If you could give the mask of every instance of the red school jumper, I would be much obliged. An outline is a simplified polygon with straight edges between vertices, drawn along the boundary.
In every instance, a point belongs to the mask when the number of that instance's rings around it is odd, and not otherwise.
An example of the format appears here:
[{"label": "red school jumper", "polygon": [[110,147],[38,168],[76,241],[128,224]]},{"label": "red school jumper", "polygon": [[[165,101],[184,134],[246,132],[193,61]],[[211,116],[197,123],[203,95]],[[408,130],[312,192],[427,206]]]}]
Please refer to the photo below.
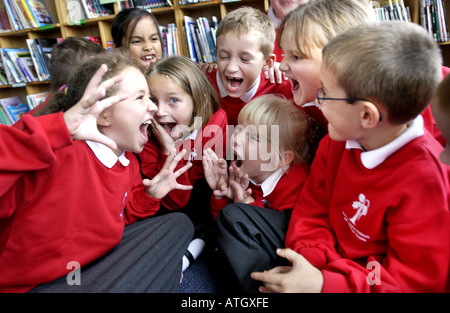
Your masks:
[{"label": "red school jumper", "polygon": [[321,142],[299,200],[293,211],[286,239],[286,246],[301,254],[315,266],[322,270],[324,278],[323,292],[443,292],[447,281],[450,258],[449,253],[450,240],[449,193],[448,168],[438,160],[442,146],[427,132],[423,133],[420,116],[402,135],[386,146],[373,151],[363,152],[354,141],[344,142],[333,141],[328,135]]},{"label": "red school jumper", "polygon": [[210,73],[206,73],[208,78],[221,97],[221,104],[227,115],[228,121],[230,125],[236,126],[239,113],[246,103],[259,96],[267,94],[280,94],[290,100],[293,98],[291,85],[288,80],[283,80],[282,84],[272,83],[269,80],[265,78],[263,72],[260,73],[260,82],[256,89],[256,93],[247,101],[245,101],[240,98],[234,98],[224,94],[224,89],[221,90],[221,83],[219,83],[220,78],[218,77],[216,68]]},{"label": "red school jumper", "polygon": [[0,166],[0,246],[0,292],[25,292],[40,284],[52,281],[69,273],[73,268],[67,269],[68,262],[77,261],[82,267],[102,256],[120,242],[125,225],[154,214],[159,207],[159,199],[155,199],[145,194],[139,170],[139,165],[133,153],[126,152],[109,168],[99,160],[85,141],[72,141],[61,112],[36,118],[27,115],[23,117],[23,131],[10,127],[2,129],[2,145],[13,148],[2,150]]},{"label": "red school jumper", "polygon": [[[220,157],[225,158],[227,146],[227,140],[228,136],[227,129],[227,117],[223,108],[213,114],[209,122],[202,128],[201,132],[195,131],[186,139],[175,141],[179,152],[183,149],[187,150],[185,157],[179,162],[176,168],[180,168],[190,162],[194,163],[192,167],[178,178],[177,182],[183,185],[194,185],[200,178],[204,177],[204,171],[202,163],[202,159],[203,149],[210,148]],[[139,160],[142,173],[147,177],[151,179],[159,172],[168,156],[163,153],[156,139],[151,137],[139,155]],[[163,205],[170,210],[175,210],[184,207],[188,202],[190,197],[191,191],[177,190],[173,190],[165,197],[162,200]]]},{"label": "red school jumper", "polygon": [[[283,211],[294,208],[296,202],[308,175],[309,171],[309,167],[304,163],[297,163],[295,164],[291,164],[284,174],[280,168],[270,176],[260,185],[250,182],[249,187],[252,191],[251,196],[255,201],[249,204],[274,210]],[[232,203],[232,200],[225,197],[220,199],[215,198],[212,194],[211,201],[211,213],[215,221],[219,211],[228,204]]]}]

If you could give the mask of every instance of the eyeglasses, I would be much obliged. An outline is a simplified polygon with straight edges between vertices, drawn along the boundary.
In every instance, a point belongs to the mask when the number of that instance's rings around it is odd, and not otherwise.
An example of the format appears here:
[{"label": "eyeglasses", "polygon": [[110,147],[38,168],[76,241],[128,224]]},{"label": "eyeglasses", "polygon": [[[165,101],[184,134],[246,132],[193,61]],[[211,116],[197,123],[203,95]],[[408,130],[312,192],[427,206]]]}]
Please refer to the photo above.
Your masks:
[{"label": "eyeglasses", "polygon": [[[372,102],[366,99],[362,98],[358,98],[354,97],[350,98],[333,98],[325,97],[326,95],[322,87],[317,90],[316,97],[316,106],[321,110],[325,100],[337,100],[346,101],[351,104],[352,104],[358,101],[363,101]],[[381,113],[378,109],[378,106],[377,109],[380,116],[379,121],[382,121]]]}]

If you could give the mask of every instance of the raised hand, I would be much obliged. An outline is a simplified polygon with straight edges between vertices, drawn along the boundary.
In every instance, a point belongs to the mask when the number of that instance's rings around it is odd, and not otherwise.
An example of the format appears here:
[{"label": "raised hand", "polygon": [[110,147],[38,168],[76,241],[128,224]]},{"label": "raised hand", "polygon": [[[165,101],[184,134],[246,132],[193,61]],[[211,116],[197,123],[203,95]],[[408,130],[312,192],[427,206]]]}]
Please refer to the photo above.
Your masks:
[{"label": "raised hand", "polygon": [[214,195],[218,198],[229,195],[228,184],[228,179],[227,164],[226,160],[218,158],[214,151],[210,148],[203,150],[202,164],[204,169],[205,177],[208,184],[213,191]]},{"label": "raised hand", "polygon": [[64,119],[68,129],[73,139],[78,140],[89,140],[98,142],[104,144],[114,150],[117,148],[116,143],[111,139],[100,133],[97,126],[97,118],[103,110],[121,101],[125,100],[128,96],[126,95],[115,95],[102,100],[101,99],[105,97],[107,90],[123,79],[123,75],[118,75],[101,83],[100,82],[103,76],[107,71],[107,66],[103,64],[94,75],[87,86],[85,91],[80,101],[64,113]]},{"label": "raised hand", "polygon": [[145,191],[147,194],[154,198],[161,199],[165,196],[171,191],[175,189],[186,190],[190,190],[194,187],[179,184],[176,179],[185,172],[192,166],[192,162],[188,163],[176,171],[174,172],[175,168],[178,163],[186,153],[186,150],[183,149],[180,153],[176,153],[175,147],[170,153],[165,162],[162,168],[158,174],[152,179],[144,179],[142,183],[146,186]]},{"label": "raised hand", "polygon": [[231,165],[229,168],[229,177],[228,184],[230,189],[233,196],[232,201],[242,203],[250,203],[254,201],[250,196],[251,194],[251,189],[246,187],[250,186],[249,185],[249,179],[248,174],[242,172],[239,167]]}]

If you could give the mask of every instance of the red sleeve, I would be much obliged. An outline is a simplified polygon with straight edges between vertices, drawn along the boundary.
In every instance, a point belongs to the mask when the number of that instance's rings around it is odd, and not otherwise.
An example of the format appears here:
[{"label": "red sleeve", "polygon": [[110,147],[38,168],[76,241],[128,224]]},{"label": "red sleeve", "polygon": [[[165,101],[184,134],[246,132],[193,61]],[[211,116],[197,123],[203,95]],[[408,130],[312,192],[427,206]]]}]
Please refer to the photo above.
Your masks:
[{"label": "red sleeve", "polygon": [[327,165],[326,154],[330,144],[331,140],[327,135],[320,145],[312,164],[310,174],[307,179],[299,196],[299,198],[293,210],[290,223],[286,237],[286,246],[301,254],[312,264],[320,269],[324,268],[327,263],[335,259],[340,257],[334,248],[336,244],[336,239],[328,218],[329,210],[329,201],[328,201],[330,189],[325,180],[327,173]]},{"label": "red sleeve", "polygon": [[0,151],[0,172],[1,174],[0,195],[7,191],[17,180],[21,176],[23,172],[43,169],[52,165],[55,160],[55,155],[54,151],[64,147],[73,143],[72,139],[65,124],[62,113],[57,113],[35,118],[29,115],[23,116],[21,124],[21,128],[0,125],[0,129],[2,145]]}]

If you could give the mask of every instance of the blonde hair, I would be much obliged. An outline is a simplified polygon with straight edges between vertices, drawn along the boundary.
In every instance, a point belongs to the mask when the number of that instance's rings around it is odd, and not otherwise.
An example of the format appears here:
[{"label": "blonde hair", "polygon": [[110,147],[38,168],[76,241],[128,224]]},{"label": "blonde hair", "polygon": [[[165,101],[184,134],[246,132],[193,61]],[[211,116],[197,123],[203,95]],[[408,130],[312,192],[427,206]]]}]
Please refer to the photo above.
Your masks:
[{"label": "blonde hair", "polygon": [[413,119],[423,111],[431,100],[434,91],[441,79],[441,69],[442,59],[439,48],[431,36],[421,26],[408,22],[401,22],[388,21],[369,25],[361,25],[351,29],[333,39],[324,49],[322,63],[336,78],[338,83],[345,91],[348,97],[363,98],[384,106],[387,111],[387,120],[395,124],[403,124]]},{"label": "blonde hair", "polygon": [[148,78],[155,75],[164,75],[170,79],[192,97],[194,105],[191,121],[189,126],[191,130],[201,125],[194,125],[194,117],[202,117],[202,123],[201,127],[204,127],[209,121],[212,116],[220,107],[220,99],[215,89],[197,64],[188,58],[181,56],[172,56],[159,60],[153,64],[145,71],[144,76]]},{"label": "blonde hair", "polygon": [[222,35],[232,32],[238,36],[238,39],[241,34],[255,33],[258,38],[259,46],[260,51],[263,53],[265,59],[268,59],[273,52],[274,48],[275,34],[275,28],[270,18],[265,14],[259,10],[248,6],[244,6],[230,12],[222,19],[217,28],[216,35],[216,39]]},{"label": "blonde hair", "polygon": [[433,102],[437,103],[443,112],[450,114],[450,75],[447,75],[438,86],[435,91],[434,95]]},{"label": "blonde hair", "polygon": [[261,126],[267,126],[267,139],[272,138],[273,127],[277,127],[279,134],[278,142],[272,142],[272,144],[278,144],[279,158],[281,158],[283,152],[290,151],[294,151],[294,162],[311,164],[314,154],[313,144],[309,122],[306,115],[301,109],[281,95],[273,94],[267,94],[258,97],[252,100],[243,107],[238,116],[238,123],[251,125],[258,131]]},{"label": "blonde hair", "polygon": [[278,45],[280,43],[281,35],[286,29],[291,30],[292,37],[290,41],[295,42],[297,50],[295,53],[305,58],[311,59],[315,54],[319,54],[328,42],[338,34],[354,26],[364,23],[376,21],[374,11],[368,1],[364,0],[317,0],[299,6],[288,14],[281,22],[277,36]]}]

